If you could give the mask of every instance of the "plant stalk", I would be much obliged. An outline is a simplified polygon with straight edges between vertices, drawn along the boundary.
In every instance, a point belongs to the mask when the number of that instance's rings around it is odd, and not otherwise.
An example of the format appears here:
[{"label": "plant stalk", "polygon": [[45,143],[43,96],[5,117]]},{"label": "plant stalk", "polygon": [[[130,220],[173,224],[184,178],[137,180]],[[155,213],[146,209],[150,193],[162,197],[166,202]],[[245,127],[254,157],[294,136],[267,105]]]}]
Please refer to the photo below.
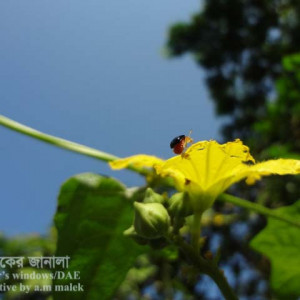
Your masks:
[{"label": "plant stalk", "polygon": [[[64,139],[60,138],[41,132],[30,127],[17,122],[10,119],[0,114],[0,125],[36,139],[55,146],[61,148],[74,152],[87,156],[101,160],[106,162],[110,162],[120,158],[113,155],[93,148]],[[147,175],[149,173],[147,169],[141,168],[129,167],[127,168],[143,175]]]},{"label": "plant stalk", "polygon": [[281,214],[280,214],[274,210],[252,202],[224,193],[225,194],[221,194],[218,198],[219,201],[232,203],[232,204],[257,212],[257,213],[265,215],[265,216],[274,218],[287,223],[296,227],[300,228],[300,222],[296,220],[291,219]]},{"label": "plant stalk", "polygon": [[216,264],[213,260],[207,260],[200,256],[200,254],[196,253],[194,249],[188,244],[184,241],[182,237],[176,236],[171,239],[182,251],[185,255],[187,261],[189,262],[202,273],[208,275],[217,285],[221,292],[223,296],[226,300],[238,300],[238,299],[223,273],[223,271],[218,268]]},{"label": "plant stalk", "polygon": [[191,242],[193,247],[196,252],[196,253],[200,253],[200,245],[201,227],[201,221],[202,213],[200,212],[195,212],[193,217],[193,221],[191,225]]}]

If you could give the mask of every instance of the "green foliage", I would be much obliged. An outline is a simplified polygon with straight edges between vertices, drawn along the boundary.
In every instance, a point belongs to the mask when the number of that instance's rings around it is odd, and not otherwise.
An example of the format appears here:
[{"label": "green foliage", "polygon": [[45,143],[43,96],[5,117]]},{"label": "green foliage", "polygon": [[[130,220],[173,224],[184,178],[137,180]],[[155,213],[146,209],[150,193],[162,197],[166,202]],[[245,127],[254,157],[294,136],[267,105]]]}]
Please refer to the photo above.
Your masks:
[{"label": "green foliage", "polygon": [[[268,224],[251,242],[251,246],[258,251],[270,258],[272,271],[271,272],[271,281],[272,287],[281,298],[285,299],[293,299],[300,295],[300,284],[299,286],[300,278],[300,251],[299,253],[300,245],[300,229],[289,225],[279,220],[268,218]],[[291,219],[298,220],[300,219],[300,200],[291,206],[279,208],[275,211]]]},{"label": "green foliage", "polygon": [[[300,53],[286,56],[283,60],[283,73],[276,82],[277,96],[275,100],[268,103],[266,108],[267,114],[257,122],[252,125],[255,133],[254,138],[249,141],[249,146],[256,152],[260,153],[260,160],[272,158],[277,158],[281,157],[299,159],[300,145],[300,60]],[[300,178],[291,176],[284,179],[280,178],[268,178],[265,182],[264,188],[258,196],[260,202],[266,204],[285,205],[293,203],[300,193]]]},{"label": "green foliage", "polygon": [[188,23],[178,23],[171,27],[167,44],[168,51],[171,56],[178,56],[187,53],[192,53],[197,63],[207,70],[207,81],[218,115],[230,115],[232,121],[222,129],[227,140],[237,137],[244,139],[252,136],[251,125],[266,115],[266,103],[270,94],[274,89],[274,82],[282,73],[281,59],[285,56],[299,50],[299,36],[300,24],[299,20],[300,2],[296,0],[279,1],[275,0],[263,0],[259,1],[249,0],[205,0],[202,8]]},{"label": "green foliage", "polygon": [[[126,188],[120,183],[114,179],[90,173],[74,176],[63,184],[59,195],[57,212],[55,216],[55,224],[58,230],[58,239],[56,256],[70,256],[69,268],[64,270],[65,273],[70,272],[80,271],[80,282],[83,286],[84,292],[65,293],[61,292],[54,293],[54,299],[90,299],[99,299],[101,294],[101,299],[110,299],[132,265],[137,256],[145,250],[123,235],[123,231],[131,225],[133,217],[132,204],[126,196]],[[77,285],[78,281],[55,280],[54,285],[64,285],[72,282]]]},{"label": "green foliage", "polygon": [[[277,95],[278,95],[275,101],[268,103],[267,108],[267,113],[265,117],[254,124],[255,131],[259,134],[252,143],[260,144],[256,146],[256,151],[261,152],[264,158],[283,156],[290,156],[291,152],[295,158],[295,153],[300,151],[300,88],[300,53],[295,54],[284,57],[283,62],[283,75],[276,81]],[[259,143],[257,143],[257,139],[259,139]]]},{"label": "green foliage", "polygon": [[56,239],[56,232],[55,228],[51,228],[49,233],[46,235],[35,234],[15,236],[10,238],[5,236],[0,233],[0,252],[2,256],[49,256],[53,255],[55,251]]},{"label": "green foliage", "polygon": [[[42,277],[38,279],[36,275],[31,275],[34,273],[49,275],[50,270],[46,267],[42,269],[35,269],[30,267],[27,257],[34,256],[50,256],[54,255],[56,240],[56,230],[52,227],[50,231],[45,237],[38,234],[24,235],[9,238],[1,234],[0,235],[0,250],[1,256],[6,256],[25,257],[23,268],[18,268],[15,264],[12,268],[8,267],[6,268],[0,267],[0,284],[5,284],[9,286],[15,286],[17,287],[16,291],[12,291],[5,293],[4,299],[8,300],[23,299],[36,299],[34,295],[38,295],[39,299],[46,299],[50,293],[42,288],[50,284],[51,287],[50,275],[47,280]],[[30,287],[30,291],[24,292],[19,289],[20,284],[22,284]],[[33,291],[36,286],[41,291],[39,292]],[[20,278],[14,278],[14,274],[19,274]],[[31,279],[29,275],[33,276]],[[25,277],[28,275],[29,278]]]}]

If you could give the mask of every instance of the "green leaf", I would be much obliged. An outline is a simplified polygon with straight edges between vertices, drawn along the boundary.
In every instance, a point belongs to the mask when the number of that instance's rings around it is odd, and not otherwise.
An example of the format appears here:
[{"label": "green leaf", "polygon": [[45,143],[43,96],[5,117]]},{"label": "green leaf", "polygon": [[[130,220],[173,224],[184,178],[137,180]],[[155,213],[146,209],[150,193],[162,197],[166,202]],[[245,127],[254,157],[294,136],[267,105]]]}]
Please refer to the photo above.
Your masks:
[{"label": "green leaf", "polygon": [[[268,218],[268,225],[251,241],[251,245],[253,248],[267,256],[271,262],[271,283],[272,287],[277,294],[284,299],[292,299],[300,296],[300,238],[300,229],[285,222],[272,218]],[[284,207],[275,210],[280,214],[293,220],[300,220],[300,200],[290,206]]]},{"label": "green leaf", "polygon": [[123,236],[123,231],[131,225],[133,218],[132,204],[126,196],[126,190],[124,186],[114,179],[90,173],[85,173],[73,177],[63,184],[59,195],[57,212],[55,216],[55,224],[58,230],[58,239],[56,256],[70,256],[69,267],[61,270],[66,274],[72,274],[76,271],[80,271],[80,280],[53,280],[53,291],[59,285],[67,285],[71,283],[75,286],[80,282],[85,292],[54,292],[54,299],[58,300],[77,299],[111,299],[116,289],[122,281],[138,255],[145,251],[145,247],[138,246],[130,239]]},{"label": "green leaf", "polygon": [[293,71],[298,69],[296,68],[300,66],[300,54],[298,53],[295,54],[289,55],[284,57],[283,60],[283,65],[285,69],[285,70],[289,71]]}]

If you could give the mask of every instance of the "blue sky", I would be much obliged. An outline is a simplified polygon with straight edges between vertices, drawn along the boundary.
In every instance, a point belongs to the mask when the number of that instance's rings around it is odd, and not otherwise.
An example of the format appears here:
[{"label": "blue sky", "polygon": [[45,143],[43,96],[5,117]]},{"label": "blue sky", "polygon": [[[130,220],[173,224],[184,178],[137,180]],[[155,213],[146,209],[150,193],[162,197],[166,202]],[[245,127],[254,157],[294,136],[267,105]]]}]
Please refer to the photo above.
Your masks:
[{"label": "blue sky", "polygon": [[[122,157],[138,153],[147,153],[167,158],[173,155],[168,146],[172,138],[193,129],[193,136],[196,140],[217,138],[220,121],[215,119],[212,103],[204,83],[204,74],[188,55],[179,59],[167,59],[162,55],[169,25],[179,21],[186,21],[199,9],[200,1],[167,0],[163,1],[101,1],[97,0],[77,1],[30,0],[26,1],[0,1],[0,92],[1,114],[42,131],[105,151]],[[142,179],[128,171],[112,172],[104,163],[50,146],[0,127],[1,141],[0,148],[1,170],[1,207],[0,230],[7,234],[35,232],[45,233],[51,224],[56,205],[56,199],[61,183],[74,174],[90,171],[114,176],[130,186],[142,183]]]}]

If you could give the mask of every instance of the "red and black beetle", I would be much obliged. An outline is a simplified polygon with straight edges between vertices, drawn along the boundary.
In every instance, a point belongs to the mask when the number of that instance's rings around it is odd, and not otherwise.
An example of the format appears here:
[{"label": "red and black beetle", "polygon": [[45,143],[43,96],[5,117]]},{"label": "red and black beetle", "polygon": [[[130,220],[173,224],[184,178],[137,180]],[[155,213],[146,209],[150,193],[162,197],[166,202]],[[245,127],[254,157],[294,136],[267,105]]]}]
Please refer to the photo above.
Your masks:
[{"label": "red and black beetle", "polygon": [[191,136],[179,135],[172,140],[170,144],[170,148],[173,149],[173,152],[178,155],[183,153],[186,147],[187,143],[192,143],[193,141],[194,140],[189,137]]}]

